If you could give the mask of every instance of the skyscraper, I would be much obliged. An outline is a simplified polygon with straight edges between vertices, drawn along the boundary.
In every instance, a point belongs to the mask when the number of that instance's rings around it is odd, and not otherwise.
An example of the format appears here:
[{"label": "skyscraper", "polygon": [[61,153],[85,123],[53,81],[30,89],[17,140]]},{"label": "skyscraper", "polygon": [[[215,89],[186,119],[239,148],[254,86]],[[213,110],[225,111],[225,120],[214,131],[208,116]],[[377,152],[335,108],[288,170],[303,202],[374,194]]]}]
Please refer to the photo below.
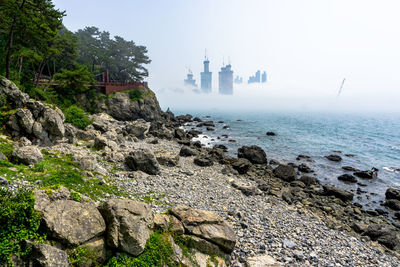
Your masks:
[{"label": "skyscraper", "polygon": [[229,64],[227,65],[222,67],[220,72],[219,73],[219,93],[222,94],[233,94],[233,72],[231,69],[231,65]]},{"label": "skyscraper", "polygon": [[193,75],[191,70],[190,69],[187,75],[187,79],[184,80],[184,85],[186,86],[193,87],[197,87],[196,82],[193,78]]},{"label": "skyscraper", "polygon": [[265,70],[262,75],[261,81],[262,83],[266,83],[267,81],[267,74]]},{"label": "skyscraper", "polygon": [[205,60],[203,61],[204,67],[204,71],[200,73],[201,75],[201,87],[202,91],[206,93],[210,93],[212,88],[212,72],[209,71],[209,61],[207,57],[205,55]]}]

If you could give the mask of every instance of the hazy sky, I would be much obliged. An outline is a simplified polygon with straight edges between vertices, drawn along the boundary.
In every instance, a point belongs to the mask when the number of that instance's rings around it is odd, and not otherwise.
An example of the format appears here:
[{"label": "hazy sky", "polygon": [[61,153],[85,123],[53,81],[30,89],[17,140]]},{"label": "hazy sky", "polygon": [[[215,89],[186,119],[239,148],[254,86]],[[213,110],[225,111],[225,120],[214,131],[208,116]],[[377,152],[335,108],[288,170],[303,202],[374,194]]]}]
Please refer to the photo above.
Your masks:
[{"label": "hazy sky", "polygon": [[[156,91],[162,107],[180,108],[275,109],[299,109],[308,110],[331,109],[365,111],[400,111],[400,1],[396,0],[207,0],[118,0],[111,1],[96,0],[54,0],[56,7],[67,12],[64,23],[69,29],[75,31],[86,26],[94,26],[148,47],[151,63],[148,67],[150,74],[148,81],[151,88]],[[265,86],[236,86],[234,96],[217,96],[218,73],[224,58],[227,63],[229,57],[235,75],[243,76],[245,81],[258,69],[267,70],[269,81]],[[199,84],[205,47],[210,59],[210,68],[213,73],[213,95],[201,95],[188,92],[180,94],[188,66],[192,70]],[[341,97],[336,97],[341,82],[344,77],[346,81]]]}]

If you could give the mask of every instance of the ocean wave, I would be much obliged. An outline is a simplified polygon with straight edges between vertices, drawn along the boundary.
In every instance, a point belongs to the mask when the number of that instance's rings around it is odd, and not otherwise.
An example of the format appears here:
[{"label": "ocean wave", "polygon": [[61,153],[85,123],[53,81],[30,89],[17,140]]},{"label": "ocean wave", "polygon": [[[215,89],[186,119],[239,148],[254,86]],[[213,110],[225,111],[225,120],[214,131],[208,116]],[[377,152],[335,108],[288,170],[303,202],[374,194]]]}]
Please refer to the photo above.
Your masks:
[{"label": "ocean wave", "polygon": [[400,151],[400,146],[391,146],[391,150],[396,150]]},{"label": "ocean wave", "polygon": [[384,170],[397,173],[400,173],[400,168],[390,167],[383,167]]}]

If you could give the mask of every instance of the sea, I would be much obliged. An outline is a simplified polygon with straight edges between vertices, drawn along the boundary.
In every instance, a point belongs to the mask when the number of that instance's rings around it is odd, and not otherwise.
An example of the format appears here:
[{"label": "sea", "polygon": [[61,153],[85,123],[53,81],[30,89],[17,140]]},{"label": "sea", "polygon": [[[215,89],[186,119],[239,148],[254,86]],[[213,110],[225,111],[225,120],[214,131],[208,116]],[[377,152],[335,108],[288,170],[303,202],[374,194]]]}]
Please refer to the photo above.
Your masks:
[{"label": "sea", "polygon": [[[355,201],[363,204],[364,208],[377,208],[384,202],[386,188],[391,187],[400,189],[400,114],[358,114],[303,112],[250,112],[200,111],[182,110],[175,111],[175,115],[190,114],[194,117],[198,117],[205,121],[212,121],[216,124],[215,131],[208,131],[204,128],[195,127],[197,123],[192,123],[185,126],[186,130],[193,128],[204,132],[198,138],[206,147],[211,147],[217,144],[227,145],[229,156],[236,156],[238,148],[245,145],[256,145],[261,147],[265,150],[268,160],[272,159],[287,163],[292,162],[296,164],[306,163],[315,171],[311,175],[316,176],[323,183],[329,183],[350,191],[356,192],[358,187],[366,193],[356,194]],[[358,178],[359,184],[350,184],[339,181],[337,177],[345,173],[352,174],[342,169],[342,166],[350,166],[362,170],[368,170],[374,167],[379,169],[378,179],[368,180]],[[344,159],[340,162],[332,162],[324,157],[332,154],[338,154]],[[295,160],[300,153],[311,157],[311,161]],[[277,136],[267,136],[265,132],[274,132]],[[230,126],[229,130],[223,127]]]}]

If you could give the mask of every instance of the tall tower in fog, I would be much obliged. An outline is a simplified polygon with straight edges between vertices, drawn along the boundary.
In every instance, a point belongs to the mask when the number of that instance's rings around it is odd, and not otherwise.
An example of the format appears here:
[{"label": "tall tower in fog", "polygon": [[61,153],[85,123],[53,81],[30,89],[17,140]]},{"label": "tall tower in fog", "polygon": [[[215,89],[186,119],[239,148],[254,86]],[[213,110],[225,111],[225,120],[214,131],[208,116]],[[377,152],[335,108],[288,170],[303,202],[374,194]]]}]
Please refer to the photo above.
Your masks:
[{"label": "tall tower in fog", "polygon": [[233,72],[230,64],[227,65],[222,67],[220,72],[219,73],[219,93],[222,94],[229,94],[229,95],[233,94]]},{"label": "tall tower in fog", "polygon": [[201,75],[201,87],[202,91],[206,93],[210,93],[212,88],[211,89],[212,83],[212,72],[209,71],[209,61],[206,55],[205,54],[205,58],[203,62],[204,66],[204,71],[200,73]]}]

